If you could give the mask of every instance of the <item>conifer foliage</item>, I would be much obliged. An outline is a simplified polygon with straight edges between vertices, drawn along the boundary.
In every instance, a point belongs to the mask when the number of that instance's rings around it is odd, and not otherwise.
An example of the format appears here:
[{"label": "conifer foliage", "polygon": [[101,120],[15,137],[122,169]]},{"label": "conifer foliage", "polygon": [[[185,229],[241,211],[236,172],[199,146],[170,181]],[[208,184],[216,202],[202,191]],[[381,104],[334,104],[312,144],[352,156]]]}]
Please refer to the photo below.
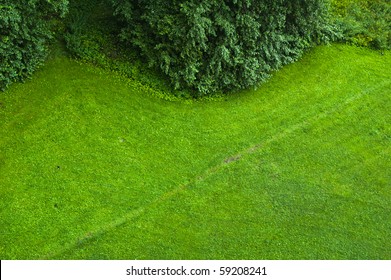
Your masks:
[{"label": "conifer foliage", "polygon": [[47,41],[52,35],[50,22],[55,18],[64,14],[67,10],[68,0],[0,0],[0,89],[5,89],[11,82],[20,81],[29,76],[43,61],[47,53]]},{"label": "conifer foliage", "polygon": [[116,13],[125,23],[121,33],[121,38],[138,47],[151,66],[158,67],[169,77],[175,88],[190,88],[198,96],[218,91],[246,88],[256,84],[267,78],[269,73],[283,65],[295,61],[305,49],[313,44],[328,41],[333,34],[333,30],[327,18],[328,8],[326,0],[162,0],[112,0]]}]

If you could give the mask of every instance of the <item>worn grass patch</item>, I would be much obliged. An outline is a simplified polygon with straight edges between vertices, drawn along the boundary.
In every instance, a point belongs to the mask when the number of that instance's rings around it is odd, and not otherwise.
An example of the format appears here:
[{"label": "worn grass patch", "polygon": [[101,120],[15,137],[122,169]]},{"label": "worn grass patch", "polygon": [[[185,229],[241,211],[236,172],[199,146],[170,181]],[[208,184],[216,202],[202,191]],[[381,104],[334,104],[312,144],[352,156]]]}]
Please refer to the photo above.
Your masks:
[{"label": "worn grass patch", "polygon": [[391,52],[386,52],[383,56],[374,51],[339,45],[315,48],[299,62],[284,68],[258,90],[236,93],[219,102],[169,102],[150,97],[142,86],[88,65],[81,65],[63,57],[54,58],[28,82],[12,86],[10,90],[0,95],[0,259],[390,259],[391,202],[391,130],[390,126]]}]

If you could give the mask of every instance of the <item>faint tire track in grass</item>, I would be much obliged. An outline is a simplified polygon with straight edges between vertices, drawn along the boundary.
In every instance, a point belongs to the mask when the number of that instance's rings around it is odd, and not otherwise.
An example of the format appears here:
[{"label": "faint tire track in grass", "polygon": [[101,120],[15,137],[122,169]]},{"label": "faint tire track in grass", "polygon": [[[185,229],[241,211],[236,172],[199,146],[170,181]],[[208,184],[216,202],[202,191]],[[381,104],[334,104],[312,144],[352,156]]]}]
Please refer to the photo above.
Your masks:
[{"label": "faint tire track in grass", "polygon": [[187,183],[179,186],[164,194],[150,203],[144,206],[127,213],[127,214],[111,222],[106,224],[94,231],[90,231],[62,250],[58,252],[44,256],[43,259],[49,259],[56,258],[68,252],[82,247],[95,240],[101,236],[122,225],[127,223],[136,218],[142,215],[154,206],[164,202],[193,185],[197,183],[205,180],[212,175],[221,171],[226,167],[236,162],[244,159],[248,156],[261,150],[269,144],[280,140],[306,127],[316,124],[318,121],[329,117],[335,113],[340,111],[374,91],[389,86],[389,82],[384,82],[369,90],[367,90],[350,97],[340,104],[313,116],[306,120],[293,125],[275,134],[261,142],[250,146],[242,150],[235,154],[229,156],[223,160],[220,164],[212,166],[200,175],[195,177]]}]

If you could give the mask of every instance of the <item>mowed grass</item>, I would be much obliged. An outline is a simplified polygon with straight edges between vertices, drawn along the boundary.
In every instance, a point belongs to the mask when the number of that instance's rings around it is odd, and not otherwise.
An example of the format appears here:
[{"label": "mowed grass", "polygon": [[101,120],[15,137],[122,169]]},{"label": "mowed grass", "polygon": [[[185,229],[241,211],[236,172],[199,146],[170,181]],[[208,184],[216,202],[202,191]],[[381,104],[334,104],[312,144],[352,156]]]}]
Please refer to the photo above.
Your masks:
[{"label": "mowed grass", "polygon": [[78,64],[64,57],[52,59],[26,83],[15,85],[0,97],[0,259],[391,259],[391,99],[391,53],[380,54],[374,51],[341,45],[316,47],[298,62],[282,69],[258,89],[233,94],[220,101],[206,102],[169,102],[150,97],[141,86],[91,66]]}]

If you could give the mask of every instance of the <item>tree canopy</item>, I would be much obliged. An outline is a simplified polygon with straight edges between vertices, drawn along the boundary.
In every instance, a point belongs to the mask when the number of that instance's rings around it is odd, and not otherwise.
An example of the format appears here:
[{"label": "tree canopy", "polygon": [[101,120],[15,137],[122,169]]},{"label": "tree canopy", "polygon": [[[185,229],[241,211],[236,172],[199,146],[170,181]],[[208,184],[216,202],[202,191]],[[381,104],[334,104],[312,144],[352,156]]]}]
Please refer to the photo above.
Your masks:
[{"label": "tree canopy", "polygon": [[321,0],[171,0],[112,0],[116,13],[125,23],[121,33],[121,38],[139,48],[142,55],[146,57],[150,65],[161,69],[170,79],[175,88],[190,88],[198,96],[217,91],[225,91],[250,87],[266,79],[271,71],[296,60],[306,48],[316,43],[327,42],[333,34],[333,29],[328,20],[328,1]]},{"label": "tree canopy", "polygon": [[68,0],[0,0],[0,89],[3,89],[13,82],[22,80],[30,75],[43,61],[47,53],[47,48],[46,41],[51,37],[52,33],[50,27],[50,23],[52,19],[58,16],[64,15],[67,9]]}]

